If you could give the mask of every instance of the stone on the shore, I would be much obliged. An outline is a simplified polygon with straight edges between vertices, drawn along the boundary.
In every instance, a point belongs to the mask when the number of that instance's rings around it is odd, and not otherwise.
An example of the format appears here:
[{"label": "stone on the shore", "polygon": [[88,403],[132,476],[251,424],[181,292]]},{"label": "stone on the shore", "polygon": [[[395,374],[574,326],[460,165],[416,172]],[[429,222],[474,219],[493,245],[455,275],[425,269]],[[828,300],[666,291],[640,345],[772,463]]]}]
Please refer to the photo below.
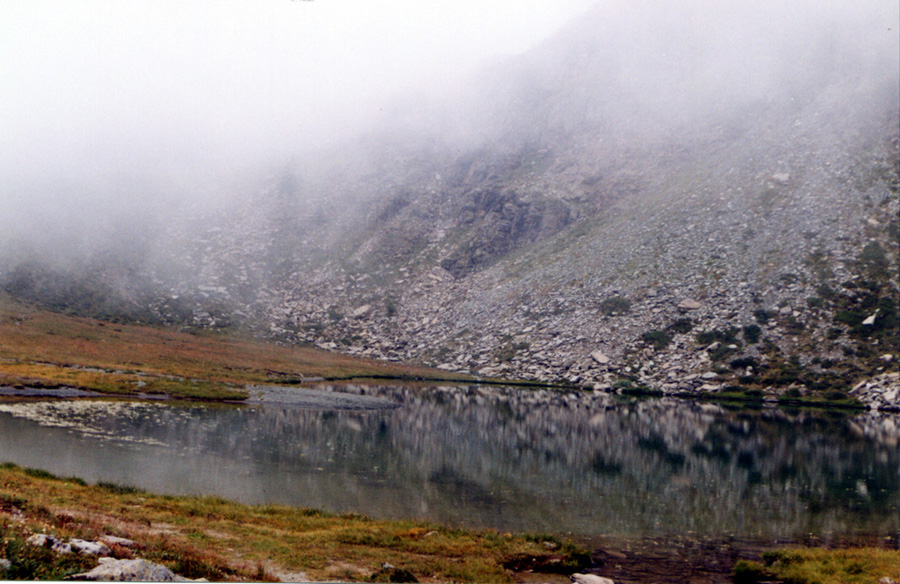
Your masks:
[{"label": "stone on the shore", "polygon": [[591,358],[599,364],[604,365],[610,363],[610,358],[600,351],[595,351],[591,353]]},{"label": "stone on the shore", "polygon": [[108,558],[100,558],[98,566],[87,572],[81,573],[66,577],[65,580],[91,581],[125,581],[162,582],[185,581],[184,579],[177,576],[170,570],[164,566],[141,559],[123,560]]},{"label": "stone on the shore", "polygon": [[570,575],[570,580],[576,584],[615,584],[614,581],[608,578],[591,574],[583,574],[578,573]]},{"label": "stone on the shore", "polygon": [[900,409],[900,375],[897,371],[878,375],[863,380],[858,383],[850,390],[850,394],[874,410],[882,409],[896,411]]}]

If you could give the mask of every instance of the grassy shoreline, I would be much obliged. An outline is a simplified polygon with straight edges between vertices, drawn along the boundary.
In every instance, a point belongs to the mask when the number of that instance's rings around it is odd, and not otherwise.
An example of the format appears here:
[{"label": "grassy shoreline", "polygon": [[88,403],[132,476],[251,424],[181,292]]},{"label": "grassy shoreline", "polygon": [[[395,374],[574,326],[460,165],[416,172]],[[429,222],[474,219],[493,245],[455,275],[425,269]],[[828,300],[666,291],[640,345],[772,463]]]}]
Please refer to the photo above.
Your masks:
[{"label": "grassy shoreline", "polygon": [[587,551],[549,535],[524,535],[450,528],[429,522],[376,520],[354,514],[337,515],[315,510],[273,505],[246,505],[214,497],[168,496],[105,483],[90,485],[75,477],[61,478],[41,470],[25,469],[9,463],[0,465],[0,557],[9,556],[16,568],[31,561],[35,577],[54,579],[85,569],[85,562],[65,563],[64,559],[44,558],[39,562],[22,553],[23,541],[33,533],[48,533],[58,537],[93,540],[108,534],[137,541],[138,550],[114,549],[114,555],[126,557],[136,556],[163,564],[184,577],[217,580],[266,580],[307,578],[313,580],[372,581],[386,562],[424,582],[512,582],[515,568],[560,574],[576,572],[589,564]]},{"label": "grassy shoreline", "polygon": [[51,389],[69,387],[108,394],[134,396],[145,394],[209,400],[239,400],[245,398],[247,385],[294,383],[312,379],[347,380],[359,378],[405,380],[472,381],[468,377],[429,368],[376,361],[304,347],[285,347],[233,333],[210,333],[194,334],[146,326],[118,324],[54,313],[0,296],[0,385]]},{"label": "grassy shoreline", "polygon": [[[138,557],[165,565],[180,576],[218,581],[407,581],[438,582],[566,582],[568,574],[591,569],[610,574],[601,559],[594,565],[588,550],[551,535],[500,533],[496,531],[453,528],[426,521],[376,520],[352,513],[340,514],[276,505],[245,505],[217,497],[159,495],[131,487],[105,483],[89,485],[78,477],[57,477],[45,471],[0,462],[0,559],[7,559],[12,566],[0,578],[57,580],[94,567],[96,558],[54,552],[26,544],[29,535],[43,533],[65,540],[72,538],[96,540],[106,536],[124,537],[137,543],[131,547],[112,545],[113,557],[128,559]],[[705,570],[738,583],[789,582],[796,584],[878,584],[886,577],[895,577],[900,555],[895,546],[859,544],[826,548],[756,542],[729,563],[729,551],[711,557],[696,557],[688,565],[677,550],[673,557],[665,558],[670,542],[662,549],[632,555],[632,543],[595,552],[615,559],[615,564],[637,562],[639,568],[615,565],[615,578],[664,572],[675,578]],[[712,547],[732,547],[731,538]],[[623,551],[633,556],[625,563]],[[394,567],[384,571],[384,563]]]}]

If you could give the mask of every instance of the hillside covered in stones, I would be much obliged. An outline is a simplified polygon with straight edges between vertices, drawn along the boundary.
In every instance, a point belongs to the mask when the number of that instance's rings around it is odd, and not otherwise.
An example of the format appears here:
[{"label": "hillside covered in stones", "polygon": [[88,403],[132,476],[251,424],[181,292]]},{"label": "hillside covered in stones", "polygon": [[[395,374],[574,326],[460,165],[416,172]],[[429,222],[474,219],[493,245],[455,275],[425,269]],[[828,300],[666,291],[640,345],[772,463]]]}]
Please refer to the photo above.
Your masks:
[{"label": "hillside covered in stones", "polygon": [[[837,33],[824,24],[835,16],[824,9],[815,23],[798,22],[785,6],[745,27],[741,8],[723,12],[717,26],[667,26],[674,20],[712,18],[669,3],[651,2],[641,10],[597,8],[527,53],[451,87],[427,90],[373,122],[369,132],[335,150],[299,158],[216,209],[183,213],[159,227],[161,235],[130,243],[130,257],[99,252],[74,269],[7,260],[0,278],[6,291],[64,309],[191,327],[245,326],[280,341],[496,378],[527,379],[605,389],[650,389],[667,393],[726,391],[750,397],[767,394],[840,400],[858,383],[896,388],[900,233],[900,126],[897,35],[864,14]],[[897,404],[889,390],[873,404]]]}]

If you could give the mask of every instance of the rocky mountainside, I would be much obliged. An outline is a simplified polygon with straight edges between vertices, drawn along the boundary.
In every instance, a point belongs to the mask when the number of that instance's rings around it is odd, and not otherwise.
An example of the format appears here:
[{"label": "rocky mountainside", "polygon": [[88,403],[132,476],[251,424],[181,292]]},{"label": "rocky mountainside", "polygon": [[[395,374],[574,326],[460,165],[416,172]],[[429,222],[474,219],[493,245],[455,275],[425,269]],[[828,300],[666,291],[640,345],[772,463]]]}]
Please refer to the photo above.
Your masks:
[{"label": "rocky mountainside", "polygon": [[[692,6],[648,1],[639,9],[616,11],[604,3],[534,50],[427,100],[410,99],[358,141],[295,163],[216,213],[184,215],[147,249],[128,278],[101,261],[105,296],[118,298],[144,319],[198,326],[244,324],[283,341],[492,377],[522,378],[603,388],[647,387],[664,392],[724,391],[841,398],[856,382],[897,369],[900,223],[900,123],[896,34],[874,35],[871,21],[844,23],[853,34],[837,34],[827,27],[828,9],[807,29],[788,8],[765,3],[770,17],[747,25],[740,10],[714,18]],[[34,268],[5,271],[6,290],[40,296],[53,287],[36,285]],[[677,19],[694,25],[670,27]]]}]

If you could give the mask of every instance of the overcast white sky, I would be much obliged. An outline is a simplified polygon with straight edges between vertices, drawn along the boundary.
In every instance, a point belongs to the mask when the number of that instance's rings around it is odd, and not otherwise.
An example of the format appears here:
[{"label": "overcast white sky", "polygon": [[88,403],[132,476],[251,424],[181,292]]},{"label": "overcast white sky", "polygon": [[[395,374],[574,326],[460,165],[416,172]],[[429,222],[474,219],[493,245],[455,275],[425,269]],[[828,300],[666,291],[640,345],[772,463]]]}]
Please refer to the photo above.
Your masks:
[{"label": "overcast white sky", "polygon": [[[267,166],[277,168],[312,145],[337,139],[374,115],[387,99],[436,88],[482,66],[501,64],[533,46],[588,9],[596,0],[0,0],[0,238],[15,229],[33,232],[70,222],[72,230],[115,213],[132,215],[203,195],[213,187],[224,188],[244,171]],[[761,31],[784,30],[801,45],[807,22],[820,13],[875,15],[879,32],[896,25],[897,0],[790,0],[786,2],[696,0],[687,3],[698,17],[718,14],[719,7],[746,15]],[[604,0],[603,10],[642,13],[634,0]],[[739,42],[735,49],[744,64],[747,51]],[[657,12],[659,4],[648,2],[644,9]],[[619,48],[623,55],[634,52],[628,44]],[[783,9],[766,14],[761,5]],[[712,36],[736,33],[726,27]],[[787,21],[778,15],[797,12]]]},{"label": "overcast white sky", "polygon": [[589,7],[593,0],[363,0],[67,1],[3,0],[0,4],[0,169],[8,180],[0,197],[41,198],[34,181],[54,180],[85,185],[141,179],[166,183],[176,175],[215,174],[229,168],[281,156],[363,118],[387,96],[414,89],[526,50]]}]

